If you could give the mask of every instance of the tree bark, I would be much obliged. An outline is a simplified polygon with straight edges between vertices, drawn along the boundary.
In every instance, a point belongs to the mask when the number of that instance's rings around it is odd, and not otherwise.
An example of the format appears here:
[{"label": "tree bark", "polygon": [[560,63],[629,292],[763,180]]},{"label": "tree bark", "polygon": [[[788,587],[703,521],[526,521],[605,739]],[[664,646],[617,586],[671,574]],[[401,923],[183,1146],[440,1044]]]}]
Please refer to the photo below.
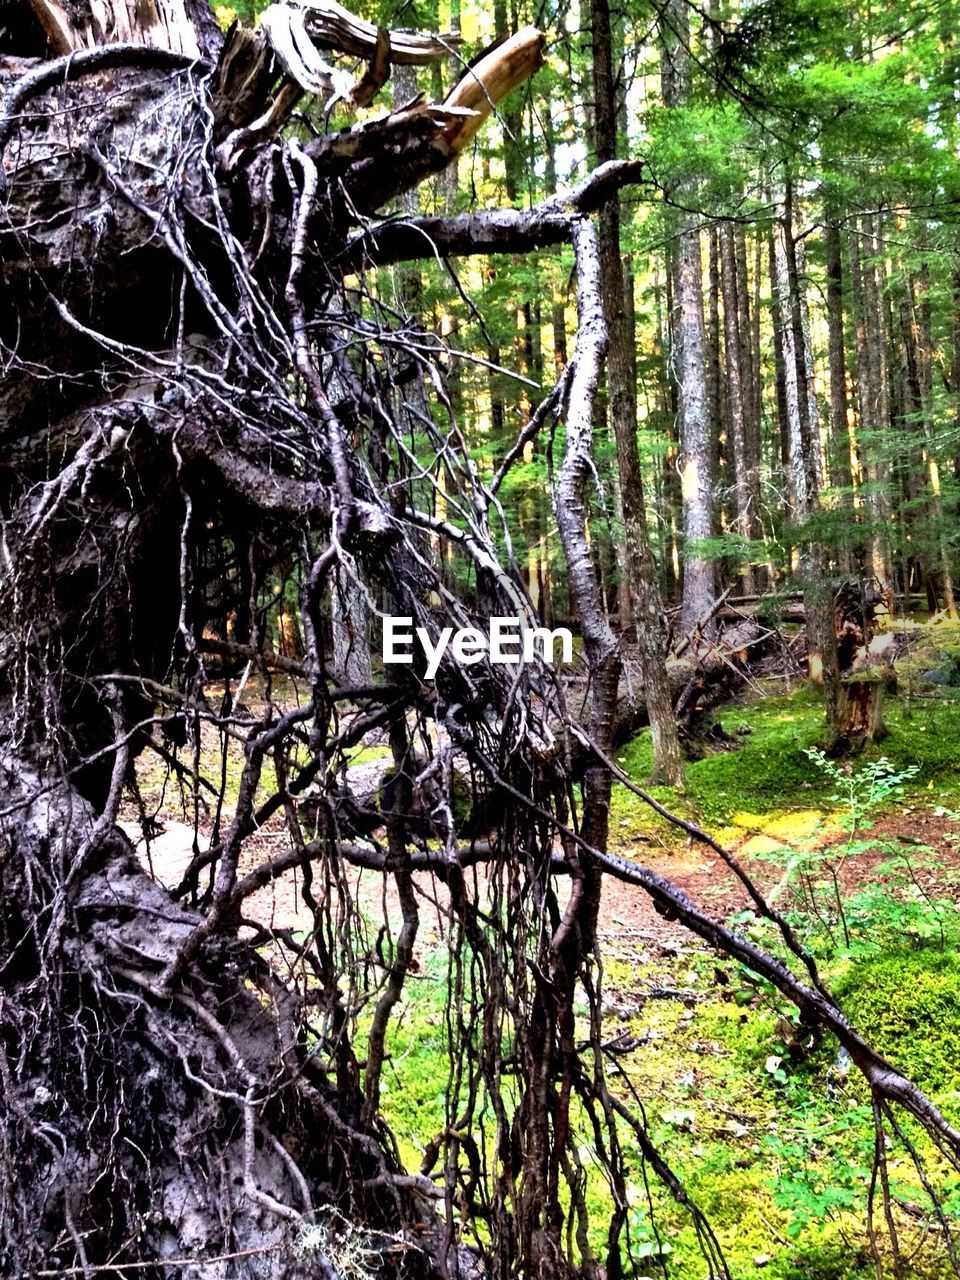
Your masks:
[{"label": "tree bark", "polygon": [[[712,462],[717,424],[708,414],[701,244],[695,215],[682,211],[675,218],[676,233],[671,255],[673,297],[671,362],[677,385],[684,544],[683,571],[683,627],[692,633],[700,620],[708,615],[715,596],[715,575],[712,560],[702,550],[713,534],[714,479]],[[684,106],[690,91],[688,8],[683,0],[670,0],[663,6],[660,27],[662,50],[662,89],[666,108]],[[690,206],[695,202],[696,180],[691,174],[679,182],[676,194],[679,205]]]},{"label": "tree bark", "polygon": [[[911,389],[913,421],[919,426],[921,444],[918,471],[927,477],[926,501],[929,521],[932,528],[932,542],[937,552],[937,570],[943,597],[945,614],[953,620],[960,618],[954,587],[952,556],[947,534],[947,527],[931,412],[932,384],[932,345],[928,281],[922,273],[918,283],[908,277],[905,295],[901,300],[900,310],[907,378]],[[916,295],[918,288],[921,294],[921,302],[918,308]]]},{"label": "tree bark", "polygon": [[[740,327],[742,309],[739,297],[734,226],[725,222],[720,229],[720,248],[722,264],[726,375],[729,407],[730,437],[734,476],[734,529],[747,543],[754,539],[757,491],[756,473],[749,447],[748,401],[751,390],[749,383],[744,388],[744,339]],[[752,594],[757,588],[751,564],[748,560],[741,570],[741,590]]]},{"label": "tree bark", "polygon": [[[637,407],[627,308],[632,309],[632,298],[627,299],[620,249],[620,210],[616,196],[602,208],[599,221],[601,284],[608,338],[607,371],[611,418],[615,437],[624,530],[624,566],[630,586],[631,603],[643,680],[643,691],[653,738],[655,775],[659,781],[678,787],[683,784],[683,767],[664,661],[660,595],[649,540],[637,436]],[[601,165],[615,160],[616,127],[610,18],[607,0],[591,0],[597,158]]]},{"label": "tree bark", "polygon": [[839,551],[841,572],[848,576],[853,568],[854,477],[851,465],[852,444],[848,414],[846,346],[844,322],[843,268],[840,231],[836,219],[828,214],[823,233],[825,257],[830,402],[831,486],[840,491],[838,506],[844,517],[839,530]]},{"label": "tree bark", "polygon": [[819,434],[807,338],[803,321],[803,304],[794,238],[792,188],[787,183],[783,215],[774,231],[773,249],[774,289],[777,301],[776,321],[780,326],[784,376],[784,406],[788,439],[788,490],[792,499],[790,522],[798,533],[797,564],[804,590],[809,676],[823,687],[826,719],[833,735],[837,721],[839,690],[839,671],[832,595],[826,577],[827,566],[824,548],[804,525],[819,508],[820,451]]},{"label": "tree bark", "polygon": [[856,755],[862,752],[869,743],[881,737],[884,731],[882,711],[884,690],[883,678],[863,678],[848,676],[841,681],[836,723],[836,732],[829,754],[847,756]]},{"label": "tree bark", "polygon": [[869,516],[868,543],[868,562],[870,571],[883,590],[892,591],[893,570],[889,546],[891,512],[888,488],[888,465],[883,456],[884,434],[889,424],[889,402],[885,334],[874,254],[877,250],[872,218],[864,216],[850,234],[851,273],[855,318],[860,425],[859,435],[866,486],[865,500]]}]

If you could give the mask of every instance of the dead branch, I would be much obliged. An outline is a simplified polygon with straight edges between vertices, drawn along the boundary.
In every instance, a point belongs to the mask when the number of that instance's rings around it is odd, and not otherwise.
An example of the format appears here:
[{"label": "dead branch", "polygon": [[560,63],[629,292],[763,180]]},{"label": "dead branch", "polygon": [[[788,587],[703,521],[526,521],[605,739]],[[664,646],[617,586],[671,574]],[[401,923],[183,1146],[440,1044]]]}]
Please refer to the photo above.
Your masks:
[{"label": "dead branch", "polygon": [[366,265],[388,265],[395,262],[428,258],[489,253],[523,253],[569,241],[573,219],[595,212],[614,191],[642,180],[645,165],[638,161],[612,161],[598,167],[582,184],[563,195],[552,198],[528,210],[505,209],[480,211],[451,218],[431,217],[396,219],[363,229],[349,239],[343,268],[346,272]]}]

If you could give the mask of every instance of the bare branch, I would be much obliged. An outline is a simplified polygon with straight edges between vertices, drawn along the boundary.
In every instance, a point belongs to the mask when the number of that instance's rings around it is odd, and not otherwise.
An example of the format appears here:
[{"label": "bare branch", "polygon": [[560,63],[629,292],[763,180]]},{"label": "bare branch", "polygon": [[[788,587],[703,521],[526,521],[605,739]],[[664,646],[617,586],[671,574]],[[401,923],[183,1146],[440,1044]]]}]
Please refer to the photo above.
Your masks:
[{"label": "bare branch", "polygon": [[584,183],[563,195],[553,197],[528,210],[504,209],[479,211],[449,218],[437,217],[406,218],[386,221],[364,229],[349,240],[345,259],[336,264],[346,271],[419,259],[462,255],[529,252],[570,241],[572,220],[596,211],[613,192],[643,179],[644,165],[638,161],[612,161],[598,167]]}]

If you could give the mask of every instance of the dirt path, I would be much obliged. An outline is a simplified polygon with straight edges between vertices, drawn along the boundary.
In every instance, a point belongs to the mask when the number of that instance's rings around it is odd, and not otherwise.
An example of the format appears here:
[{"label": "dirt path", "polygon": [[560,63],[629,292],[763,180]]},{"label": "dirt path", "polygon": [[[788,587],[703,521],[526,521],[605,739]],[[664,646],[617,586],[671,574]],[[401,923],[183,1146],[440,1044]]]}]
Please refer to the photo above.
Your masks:
[{"label": "dirt path", "polygon": [[[809,885],[826,884],[832,867],[846,896],[870,884],[884,884],[892,894],[907,889],[917,895],[942,898],[960,878],[960,824],[927,809],[894,812],[877,819],[867,836],[878,847],[845,855],[846,836],[829,825],[797,846],[808,852],[821,851],[826,857],[809,865]],[[642,844],[618,851],[667,878],[718,919],[726,919],[750,906],[746,891],[712,850],[692,843],[676,852]],[[683,928],[659,915],[640,888],[608,879],[603,888],[600,937],[606,949],[617,958],[638,960],[648,950],[672,952],[692,941]],[[313,921],[304,900],[302,872],[294,869],[248,898],[245,914],[256,925],[306,934]],[[194,852],[194,830],[182,821],[168,820],[149,844],[141,839],[134,823],[124,824],[144,863],[168,888],[178,884]],[[775,861],[751,849],[759,839],[746,833],[732,848],[764,894],[774,894],[779,908],[795,905],[798,883],[785,877],[784,857]],[[434,875],[417,876],[420,899],[419,957],[421,961],[447,937],[447,889]],[[399,927],[400,913],[395,887],[378,872],[351,870],[347,879],[363,914],[370,920],[382,920],[384,909],[393,927]],[[241,876],[286,847],[288,837],[279,823],[275,830],[263,830],[246,842],[240,868]],[[208,846],[202,832],[196,841],[201,850]],[[483,872],[478,872],[478,890],[483,891]]]},{"label": "dirt path", "polygon": [[[870,884],[887,884],[893,893],[893,881],[902,879],[930,898],[953,894],[952,886],[960,881],[960,824],[927,810],[896,812],[878,817],[870,830],[857,838],[876,842],[877,848],[845,854],[846,834],[829,825],[824,832],[798,844],[801,849],[826,855],[823,861],[811,865],[812,882],[826,882],[828,863],[836,870],[844,895],[851,895]],[[636,860],[668,879],[717,918],[726,918],[751,906],[745,890],[718,857],[710,849],[690,843],[682,855],[665,854],[662,849],[641,850]],[[615,944],[624,936],[639,936],[653,942],[673,944],[689,935],[675,923],[663,920],[642,891],[621,882],[607,881],[604,886],[601,937]],[[777,905],[782,909],[797,902],[793,883],[785,883],[783,865],[745,850],[756,837],[746,837],[729,847],[764,894],[777,891]]]}]

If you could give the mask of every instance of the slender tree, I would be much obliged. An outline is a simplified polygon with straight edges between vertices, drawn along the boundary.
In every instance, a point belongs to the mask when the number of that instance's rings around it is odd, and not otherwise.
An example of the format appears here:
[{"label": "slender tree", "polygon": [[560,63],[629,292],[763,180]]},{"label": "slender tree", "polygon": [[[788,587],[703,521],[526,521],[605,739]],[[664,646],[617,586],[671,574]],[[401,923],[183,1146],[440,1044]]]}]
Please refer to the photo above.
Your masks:
[{"label": "slender tree", "polygon": [[[713,461],[718,424],[709,417],[700,230],[695,213],[689,212],[696,200],[695,176],[687,174],[676,185],[673,195],[678,207],[670,253],[673,295],[671,322],[671,362],[678,389],[679,443],[685,549],[683,565],[683,626],[690,633],[709,619],[715,596],[715,577],[713,563],[702,547],[713,535],[714,485]],[[689,13],[685,0],[668,0],[661,9],[662,83],[663,102],[668,108],[681,109],[689,98],[691,86],[690,30]]]},{"label": "slender tree", "polygon": [[[624,535],[623,567],[628,580],[646,705],[652,731],[656,779],[678,787],[683,781],[683,768],[670,690],[664,665],[660,593],[649,543],[642,476],[637,440],[637,404],[628,312],[633,310],[633,298],[627,294],[620,249],[620,218],[618,197],[612,197],[601,210],[599,224],[599,250],[607,334],[607,378],[612,423],[616,445]],[[607,0],[591,0],[591,17],[595,106],[595,139],[599,164],[616,159],[616,111],[610,14]]]}]

